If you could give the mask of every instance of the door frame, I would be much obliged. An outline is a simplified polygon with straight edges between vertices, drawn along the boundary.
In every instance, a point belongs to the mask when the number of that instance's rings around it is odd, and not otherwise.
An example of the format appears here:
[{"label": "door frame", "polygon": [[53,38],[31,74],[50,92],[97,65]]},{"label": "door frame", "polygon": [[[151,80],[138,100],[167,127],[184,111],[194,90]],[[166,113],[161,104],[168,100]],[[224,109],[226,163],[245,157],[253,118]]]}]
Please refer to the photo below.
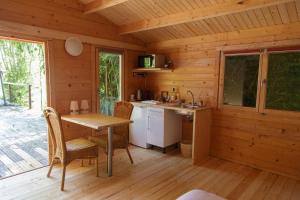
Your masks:
[{"label": "door frame", "polygon": [[54,92],[51,82],[53,82],[53,77],[51,77],[51,71],[50,67],[53,63],[53,59],[51,59],[50,54],[49,54],[52,48],[51,40],[43,39],[41,38],[28,36],[16,34],[12,35],[5,32],[0,31],[0,39],[9,40],[13,40],[22,42],[39,43],[43,44],[44,46],[44,50],[45,70],[46,92],[47,98],[46,96],[47,101],[46,105],[48,106],[55,107],[54,94],[53,96]]},{"label": "door frame", "polygon": [[121,95],[121,100],[124,100],[125,88],[125,61],[124,63],[125,52],[123,49],[109,48],[96,46],[94,52],[95,50],[95,59],[94,61],[95,65],[91,67],[95,67],[93,71],[94,71],[95,74],[93,75],[95,82],[94,81],[93,93],[92,91],[93,98],[92,98],[94,102],[93,105],[95,105],[92,109],[93,112],[99,112],[100,108],[100,103],[99,105],[100,99],[99,92],[99,83],[100,79],[99,74],[99,54],[102,52],[113,53],[120,54],[121,56],[121,68],[120,72],[121,76],[120,75],[121,81],[120,79]]},{"label": "door frame", "polygon": [[[6,32],[0,31],[0,39],[10,40],[14,40],[24,42],[42,43],[44,46],[44,55],[45,67],[46,97],[47,101],[46,104],[47,106],[56,108],[55,107],[55,90],[53,82],[54,84],[54,67],[50,67],[50,66],[54,66],[54,59],[53,54],[49,53],[51,52],[55,52],[53,50],[53,45],[52,41],[48,39],[44,39],[39,37],[31,36],[15,33]],[[53,154],[53,148],[51,138],[48,130],[47,138],[48,148],[48,164],[51,162]],[[50,75],[53,74],[52,76]]]}]

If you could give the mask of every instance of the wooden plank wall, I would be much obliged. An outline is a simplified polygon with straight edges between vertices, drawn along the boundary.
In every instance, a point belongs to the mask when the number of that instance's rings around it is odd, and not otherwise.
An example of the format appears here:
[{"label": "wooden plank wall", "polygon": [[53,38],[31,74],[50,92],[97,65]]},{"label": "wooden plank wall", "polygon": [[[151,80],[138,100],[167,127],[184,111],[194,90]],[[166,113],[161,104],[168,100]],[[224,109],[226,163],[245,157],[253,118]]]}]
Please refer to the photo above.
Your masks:
[{"label": "wooden plank wall", "polygon": [[[52,60],[50,60],[51,65],[49,66],[50,70],[50,81],[52,89],[51,93],[52,99],[52,106],[56,108],[59,113],[64,114],[69,113],[69,106],[71,100],[77,100],[79,103],[82,99],[86,99],[89,101],[89,105],[91,105],[92,93],[92,80],[91,53],[91,45],[87,44],[84,44],[83,52],[80,56],[76,57],[71,56],[65,51],[64,46],[64,41],[60,40],[54,40],[49,42],[49,53]],[[69,123],[64,123],[65,136],[67,140],[90,133],[88,129],[73,125]]]},{"label": "wooden plank wall", "polygon": [[102,38],[114,40],[139,44],[142,44],[142,42],[129,36],[119,36],[117,27],[100,15],[94,14],[83,15],[83,6],[78,1],[70,0],[32,0],[28,1],[20,0],[0,0],[1,9],[0,10],[0,19],[3,20],[50,29],[67,32]]},{"label": "wooden plank wall", "polygon": [[131,50],[126,50],[124,53],[125,58],[124,59],[124,65],[125,63],[124,72],[124,84],[125,82],[124,89],[124,99],[126,100],[130,100],[130,96],[131,94],[135,94],[136,96],[136,90],[139,89],[145,89],[145,81],[146,81],[143,77],[139,76],[133,76],[132,70],[138,66],[138,56],[143,54],[143,52]]},{"label": "wooden plank wall", "polygon": [[[61,40],[53,40],[49,42],[50,64],[50,75],[52,103],[59,113],[64,114],[69,113],[70,100],[77,100],[80,104],[80,100],[87,99],[91,108],[95,108],[98,102],[92,102],[95,93],[93,85],[96,80],[95,77],[96,66],[92,58],[92,54],[96,52],[95,50],[96,46],[89,44],[84,44],[83,52],[80,56],[76,57],[71,56],[65,51],[64,47],[65,41]],[[143,85],[144,81],[141,77],[133,77],[132,74],[131,69],[136,66],[137,61],[136,56],[141,52],[130,50],[124,50],[124,73],[125,77],[124,84],[124,94],[125,100],[129,99],[131,93],[135,93],[136,89]],[[82,136],[86,136],[90,133],[90,129],[85,128],[69,123],[64,123],[65,136],[67,140]]]},{"label": "wooden plank wall", "polygon": [[[174,63],[175,70],[173,73],[153,74],[147,77],[147,85],[158,94],[162,90],[166,90],[171,91],[172,87],[179,88],[182,97],[190,100],[186,93],[187,89],[191,89],[196,95],[197,100],[203,99],[206,103],[214,108],[213,119],[211,145],[211,155],[225,159],[286,175],[300,179],[300,117],[277,116],[269,114],[265,115],[259,114],[255,112],[236,110],[217,109],[218,80],[219,76],[219,53],[218,49],[222,48],[233,49],[242,49],[267,46],[280,46],[286,44],[299,44],[300,40],[300,26],[298,22],[294,24],[275,26],[250,30],[232,32],[192,38],[167,41],[149,44],[149,49],[166,54]],[[187,128],[183,131],[186,133],[191,131]],[[188,128],[186,121],[184,126]]]}]

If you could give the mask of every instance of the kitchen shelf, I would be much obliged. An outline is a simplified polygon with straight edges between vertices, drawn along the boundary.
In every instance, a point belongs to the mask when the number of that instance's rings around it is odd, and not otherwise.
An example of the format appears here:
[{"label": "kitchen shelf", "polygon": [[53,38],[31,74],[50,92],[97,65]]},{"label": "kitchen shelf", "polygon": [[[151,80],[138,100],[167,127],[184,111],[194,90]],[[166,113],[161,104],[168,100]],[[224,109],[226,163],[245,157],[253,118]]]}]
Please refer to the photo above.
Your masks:
[{"label": "kitchen shelf", "polygon": [[173,69],[157,68],[137,68],[135,69],[131,72],[136,73],[144,73],[159,72],[173,72]]}]

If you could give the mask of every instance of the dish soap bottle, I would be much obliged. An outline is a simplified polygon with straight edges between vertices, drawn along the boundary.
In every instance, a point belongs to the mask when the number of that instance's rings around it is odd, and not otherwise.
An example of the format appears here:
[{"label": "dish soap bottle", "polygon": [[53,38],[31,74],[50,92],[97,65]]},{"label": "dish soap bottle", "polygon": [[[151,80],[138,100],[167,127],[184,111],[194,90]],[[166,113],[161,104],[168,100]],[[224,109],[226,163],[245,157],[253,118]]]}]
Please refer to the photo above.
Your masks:
[{"label": "dish soap bottle", "polygon": [[173,88],[170,96],[170,102],[175,102],[176,99],[176,95],[175,88]]},{"label": "dish soap bottle", "polygon": [[176,96],[175,94],[176,97],[176,100],[180,100],[180,95],[179,88],[177,88],[176,92]]}]

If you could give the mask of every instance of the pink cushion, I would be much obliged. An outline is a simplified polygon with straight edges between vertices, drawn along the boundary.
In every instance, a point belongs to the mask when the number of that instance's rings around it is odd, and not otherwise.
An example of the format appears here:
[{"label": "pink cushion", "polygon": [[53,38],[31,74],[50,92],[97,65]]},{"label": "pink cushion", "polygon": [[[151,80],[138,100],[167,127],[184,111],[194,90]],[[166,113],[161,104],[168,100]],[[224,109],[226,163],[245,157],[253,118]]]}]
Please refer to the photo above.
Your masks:
[{"label": "pink cushion", "polygon": [[201,190],[192,190],[184,194],[178,198],[176,199],[179,200],[225,200],[225,199],[214,194]]}]

